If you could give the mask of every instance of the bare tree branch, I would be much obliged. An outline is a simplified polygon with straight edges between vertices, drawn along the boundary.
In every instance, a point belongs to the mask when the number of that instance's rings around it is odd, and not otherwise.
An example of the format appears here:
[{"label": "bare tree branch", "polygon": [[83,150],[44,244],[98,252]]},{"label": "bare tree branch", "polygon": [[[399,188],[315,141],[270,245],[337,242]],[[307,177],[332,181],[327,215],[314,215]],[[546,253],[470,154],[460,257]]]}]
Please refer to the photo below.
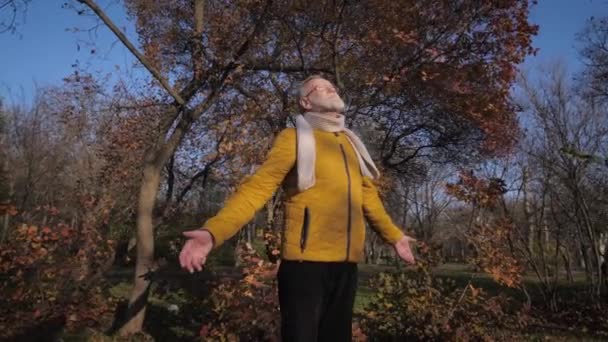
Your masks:
[{"label": "bare tree branch", "polygon": [[184,106],[186,103],[179,93],[172,88],[167,81],[145,56],[137,50],[137,49],[126,36],[94,1],[90,0],[78,0],[79,2],[84,4],[91,8],[119,39],[136,57],[161,84],[166,91],[172,96],[179,105]]}]

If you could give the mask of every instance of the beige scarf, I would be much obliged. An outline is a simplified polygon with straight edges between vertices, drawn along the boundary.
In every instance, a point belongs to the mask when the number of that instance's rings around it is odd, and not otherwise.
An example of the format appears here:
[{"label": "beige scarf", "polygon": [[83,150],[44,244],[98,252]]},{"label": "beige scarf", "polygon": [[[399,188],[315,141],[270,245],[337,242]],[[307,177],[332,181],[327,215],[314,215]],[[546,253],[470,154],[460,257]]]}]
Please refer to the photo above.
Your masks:
[{"label": "beige scarf", "polygon": [[299,190],[303,191],[312,187],[315,183],[315,164],[316,156],[315,141],[313,133],[313,129],[318,129],[329,132],[344,132],[356,153],[362,174],[374,179],[378,178],[380,174],[368,152],[365,146],[356,134],[346,127],[344,123],[345,118],[343,114],[325,114],[308,112],[303,115],[296,115],[297,157],[298,185]]}]

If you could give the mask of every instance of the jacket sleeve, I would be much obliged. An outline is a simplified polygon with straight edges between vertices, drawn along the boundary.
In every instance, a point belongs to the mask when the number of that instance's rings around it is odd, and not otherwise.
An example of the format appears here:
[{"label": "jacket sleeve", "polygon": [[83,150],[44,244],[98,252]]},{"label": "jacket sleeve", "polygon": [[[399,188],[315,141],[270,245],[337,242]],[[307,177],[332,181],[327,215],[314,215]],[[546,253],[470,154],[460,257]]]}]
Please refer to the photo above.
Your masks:
[{"label": "jacket sleeve", "polygon": [[253,175],[249,176],[239,185],[237,189],[225,202],[223,207],[216,215],[205,222],[202,227],[211,233],[214,241],[214,250],[235,234],[248,222],[253,218],[255,214],[271,197],[296,162],[296,136],[294,128],[287,128],[280,132],[274,140],[273,145],[264,162]]},{"label": "jacket sleeve", "polygon": [[380,197],[377,189],[371,178],[364,176],[363,179],[363,206],[364,214],[373,229],[388,243],[393,244],[399,241],[405,234],[395,225],[385,209]]}]

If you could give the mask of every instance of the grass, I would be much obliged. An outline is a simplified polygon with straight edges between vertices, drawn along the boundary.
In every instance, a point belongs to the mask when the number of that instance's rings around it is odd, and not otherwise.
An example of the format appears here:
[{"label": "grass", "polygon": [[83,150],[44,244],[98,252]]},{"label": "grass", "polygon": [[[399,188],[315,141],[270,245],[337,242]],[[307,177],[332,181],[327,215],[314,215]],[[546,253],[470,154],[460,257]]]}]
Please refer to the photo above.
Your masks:
[{"label": "grass", "polygon": [[[490,295],[505,294],[513,298],[519,303],[523,303],[526,299],[525,295],[521,290],[504,287],[497,283],[487,274],[483,272],[476,272],[470,265],[460,264],[442,264],[431,271],[435,277],[448,278],[454,281],[458,287],[463,288],[469,281],[476,287],[484,289]],[[603,341],[607,339],[594,336],[596,332],[591,328],[566,326],[564,322],[553,322],[551,326],[537,327],[530,327],[528,332],[521,332],[521,340],[530,341]],[[374,289],[370,288],[368,280],[375,275],[381,272],[401,271],[408,272],[416,272],[412,267],[400,267],[377,265],[359,265],[359,284],[355,304],[354,312],[356,316],[365,312],[366,305],[371,301],[374,294]],[[557,289],[559,296],[568,300],[578,299],[586,288],[584,272],[575,272],[573,282],[568,282],[564,279],[558,280]],[[534,274],[527,274],[522,278],[525,285],[535,304],[543,301],[539,288],[540,282]]]},{"label": "grass", "polygon": [[366,286],[359,286],[357,290],[357,293],[355,299],[354,310],[353,310],[355,315],[363,313],[364,309],[371,300],[371,298],[373,294],[373,290]]},{"label": "grass", "polygon": [[[144,328],[156,341],[190,341],[195,338],[205,313],[203,308],[185,302],[186,298],[196,297],[201,298],[208,294],[205,285],[210,278],[231,274],[235,276],[240,274],[235,268],[228,266],[222,266],[219,262],[206,272],[191,275],[177,268],[170,270],[168,282],[172,285],[162,294],[153,286],[149,301]],[[483,288],[490,294],[495,294],[506,291],[518,298],[524,298],[519,290],[507,289],[499,285],[483,272],[475,272],[470,266],[459,264],[444,264],[432,271],[435,276],[453,279],[459,286],[463,286],[470,281],[477,287]],[[366,306],[371,300],[375,290],[369,286],[369,279],[381,272],[401,270],[407,272],[414,272],[413,267],[398,267],[383,265],[373,265],[359,264],[359,283],[354,308],[355,317],[363,314]],[[527,334],[525,340],[534,341],[600,341],[590,337],[586,337],[583,331],[550,331],[541,328],[537,333],[533,331]],[[116,270],[110,278],[113,284],[109,291],[111,296],[125,300],[129,298],[132,286],[132,270],[125,268]],[[98,332],[87,330],[78,334],[71,335],[65,334],[63,341],[112,341],[116,339],[104,335]],[[561,283],[562,291],[573,292],[579,291],[584,282],[579,274],[574,284]],[[524,279],[526,285],[532,288],[538,283],[533,275],[527,275]],[[171,304],[176,304],[181,310],[177,313],[172,313],[167,309]],[[133,340],[146,340],[146,337],[140,337]]]}]

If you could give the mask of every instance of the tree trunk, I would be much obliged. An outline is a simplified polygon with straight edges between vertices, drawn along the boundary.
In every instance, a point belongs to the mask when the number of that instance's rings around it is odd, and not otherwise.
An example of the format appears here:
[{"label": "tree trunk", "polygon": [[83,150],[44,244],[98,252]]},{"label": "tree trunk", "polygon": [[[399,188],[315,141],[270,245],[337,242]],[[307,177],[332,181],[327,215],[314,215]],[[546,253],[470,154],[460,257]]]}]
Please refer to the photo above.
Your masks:
[{"label": "tree trunk", "polygon": [[593,228],[593,224],[589,214],[589,208],[587,205],[585,198],[581,195],[580,198],[580,207],[584,226],[588,237],[590,241],[593,259],[592,259],[594,267],[595,278],[595,283],[593,284],[594,290],[594,294],[597,298],[601,298],[601,290],[603,281],[602,278],[602,257],[600,252],[600,248],[601,240],[597,238]]},{"label": "tree trunk", "polygon": [[466,243],[461,242],[459,243],[460,249],[460,262],[465,262],[466,260],[467,255],[466,250]]},{"label": "tree trunk", "polygon": [[570,283],[574,282],[571,263],[571,259],[569,255],[569,253],[566,247],[564,247],[559,250],[561,250],[561,254],[564,261],[564,265],[566,272],[566,280]]},{"label": "tree trunk", "polygon": [[378,250],[375,242],[376,238],[376,236],[370,234],[370,230],[366,227],[366,234],[369,238],[366,238],[365,247],[365,255],[366,263],[371,264],[377,264],[378,262],[377,258]]},{"label": "tree trunk", "polygon": [[9,215],[8,211],[4,214],[3,221],[3,227],[2,234],[0,238],[0,245],[4,243],[6,239],[8,234],[9,220]]},{"label": "tree trunk", "polygon": [[522,183],[523,199],[524,201],[523,206],[525,218],[527,224],[528,230],[528,242],[527,240],[529,250],[532,252],[534,251],[534,238],[536,229],[535,220],[533,216],[532,217],[533,211],[531,200],[529,197],[528,189],[528,177],[529,173],[527,167],[523,167],[522,174]]},{"label": "tree trunk", "polygon": [[[601,270],[603,282],[603,286],[608,290],[608,243],[608,237],[604,236],[604,246],[602,251],[601,251],[603,256],[602,259]],[[607,298],[608,300],[608,295]]]},{"label": "tree trunk", "polygon": [[152,163],[147,163],[144,167],[143,176],[138,199],[137,220],[137,255],[134,280],[134,286],[129,301],[126,318],[127,322],[120,330],[120,335],[128,335],[142,331],[143,322],[145,315],[147,299],[149,292],[150,281],[143,276],[154,269],[154,255],[153,210],[161,176],[161,167]]},{"label": "tree trunk", "polygon": [[255,226],[255,224],[251,224],[251,223],[247,225],[246,232],[246,241],[251,244],[253,241],[253,233]]},{"label": "tree trunk", "polygon": [[[7,209],[3,217],[2,228],[2,232],[0,238],[0,245],[4,244],[8,235],[9,231],[10,215],[10,209]],[[13,183],[12,179],[8,179],[9,187],[7,197],[6,204],[10,204],[13,197]],[[2,172],[8,176],[8,158],[4,157],[5,160],[3,165],[4,169]]]},{"label": "tree trunk", "polygon": [[586,247],[581,240],[579,243],[581,259],[580,260],[581,264],[581,268],[584,268],[587,282],[591,282],[592,280],[591,270],[589,266],[589,262]]},{"label": "tree trunk", "polygon": [[[0,171],[0,176],[6,175],[6,177],[8,184],[8,192],[6,195],[6,199],[5,203],[10,206],[11,200],[13,197],[14,186],[14,182],[12,181],[12,177],[8,178],[8,158],[4,155],[4,160],[2,168]],[[10,210],[8,207],[5,213],[4,212],[2,227],[2,233],[0,239],[0,245],[4,243],[8,235],[9,230],[10,216]],[[0,146],[4,146],[4,139],[0,144]]]}]

